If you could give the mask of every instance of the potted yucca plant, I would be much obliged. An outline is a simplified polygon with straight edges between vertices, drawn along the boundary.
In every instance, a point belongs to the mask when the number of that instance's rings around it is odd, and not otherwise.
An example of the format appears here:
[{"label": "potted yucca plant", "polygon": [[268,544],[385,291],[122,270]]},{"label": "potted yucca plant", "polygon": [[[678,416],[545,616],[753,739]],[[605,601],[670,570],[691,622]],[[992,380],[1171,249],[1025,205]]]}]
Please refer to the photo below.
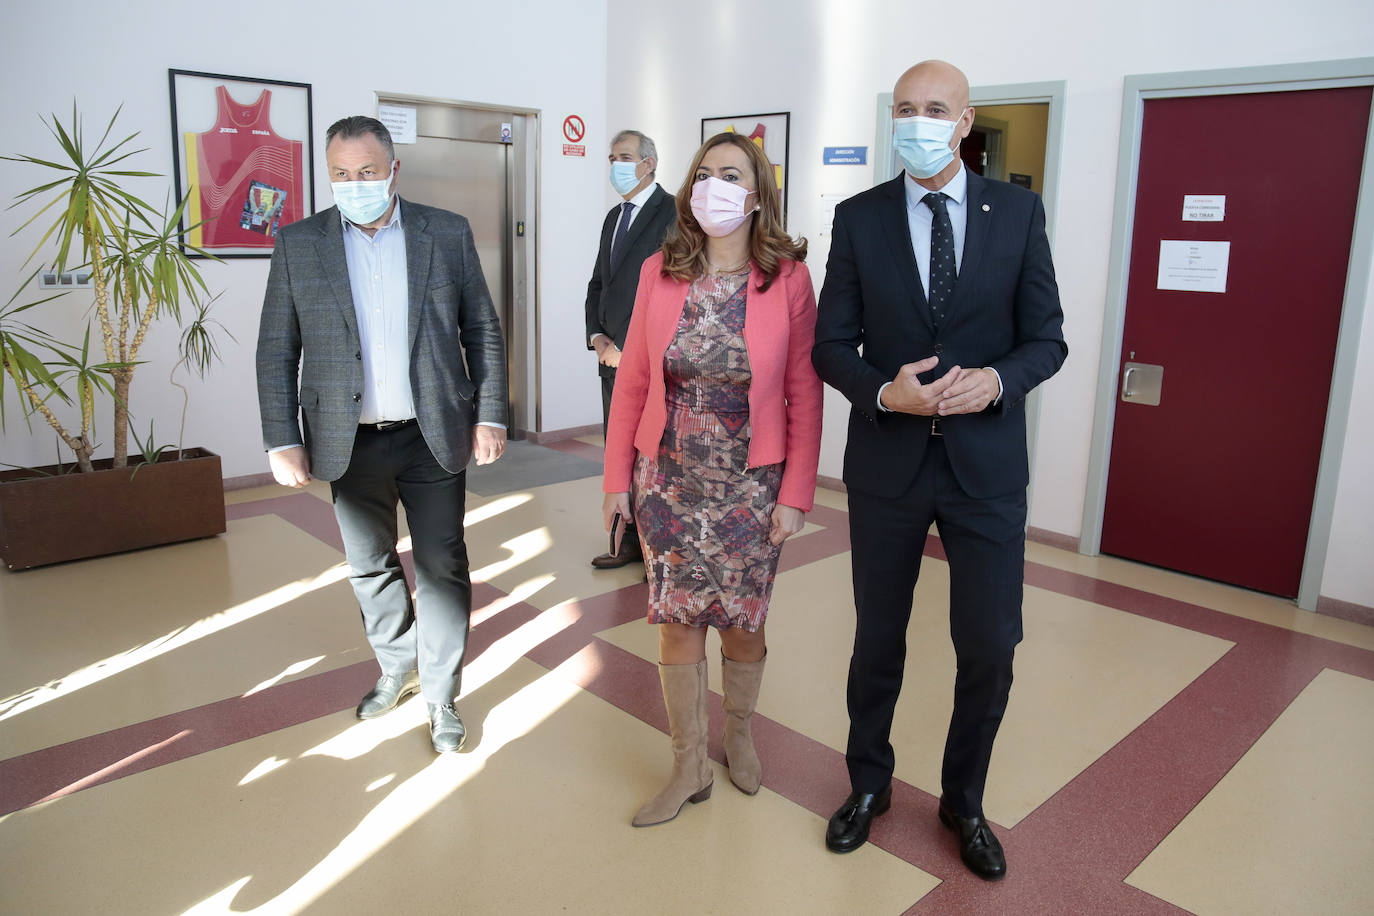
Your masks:
[{"label": "potted yucca plant", "polygon": [[[61,150],[50,158],[28,155],[2,156],[2,160],[47,170],[42,182],[18,195],[11,206],[35,210],[15,232],[42,233],[24,266],[38,265],[0,312],[0,423],[15,422],[4,410],[13,395],[31,429],[36,419],[50,426],[73,460],[49,466],[0,471],[0,555],[9,568],[18,569],[217,534],[226,530],[220,457],[203,449],[156,445],[151,418],[145,440],[132,425],[131,386],[149,330],[155,321],[171,320],[183,329],[170,383],[179,369],[203,374],[218,355],[217,333],[223,330],[206,312],[213,301],[196,264],[186,253],[207,254],[183,243],[184,198],[169,212],[156,209],[127,189],[128,180],[159,177],[154,173],[130,169],[127,160],[145,150],[133,148],[136,132],[118,140],[112,134],[119,112],[112,116],[97,144],[87,145],[75,103],[69,127],[54,116],[44,122]],[[69,292],[24,302],[23,295],[40,271],[90,273],[94,301]],[[107,405],[112,420],[109,458],[95,457],[102,446],[95,431],[101,405]],[[62,328],[68,328],[85,311],[85,329],[64,338]]]}]

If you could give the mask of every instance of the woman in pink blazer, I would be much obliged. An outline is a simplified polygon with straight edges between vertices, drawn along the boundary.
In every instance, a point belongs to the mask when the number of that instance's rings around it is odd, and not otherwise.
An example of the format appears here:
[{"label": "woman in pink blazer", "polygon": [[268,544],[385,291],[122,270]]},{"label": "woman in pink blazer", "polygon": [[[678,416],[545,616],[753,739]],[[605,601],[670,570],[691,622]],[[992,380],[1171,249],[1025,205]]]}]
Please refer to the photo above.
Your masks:
[{"label": "woman in pink blazer", "polygon": [[668,785],[633,816],[636,827],[673,820],[686,803],[707,800],[714,780],[707,754],[707,698],[706,627],[721,633],[725,720],[724,746],[732,783],[751,796],[761,785],[761,767],[749,733],[766,657],[764,625],[782,542],[801,529],[814,497],[821,431],[822,386],[810,363],[816,308],[803,241],[793,241],[782,228],[780,200],[772,166],[753,141],[727,132],[709,139],[697,153],[676,199],[677,219],[660,252],[645,261],[612,401],[606,441],[603,512],[608,530],[633,510],[651,583],[648,620],[659,626],[661,680],[675,759]]}]

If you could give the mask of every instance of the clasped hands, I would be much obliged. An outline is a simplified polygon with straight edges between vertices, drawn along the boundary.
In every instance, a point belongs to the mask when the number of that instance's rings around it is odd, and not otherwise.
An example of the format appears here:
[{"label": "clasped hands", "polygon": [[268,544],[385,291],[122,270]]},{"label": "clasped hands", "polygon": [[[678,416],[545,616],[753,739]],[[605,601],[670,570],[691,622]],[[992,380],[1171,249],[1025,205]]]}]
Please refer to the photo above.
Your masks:
[{"label": "clasped hands", "polygon": [[605,335],[598,335],[594,341],[594,347],[600,364],[612,368],[618,368],[622,352],[612,339]]},{"label": "clasped hands", "polygon": [[1000,387],[996,373],[986,368],[965,369],[956,365],[940,378],[926,384],[919,382],[918,375],[936,367],[940,361],[938,357],[933,356],[902,366],[891,383],[882,389],[880,398],[883,406],[888,410],[922,416],[946,416],[981,412],[998,397]]},{"label": "clasped hands", "polygon": [[[806,513],[797,508],[779,503],[775,506],[771,518],[769,537],[770,542],[775,545],[781,545],[788,537],[799,532],[805,524]],[[606,493],[603,499],[603,521],[605,530],[610,531],[613,519],[616,514],[627,520],[632,517],[628,491]]]}]

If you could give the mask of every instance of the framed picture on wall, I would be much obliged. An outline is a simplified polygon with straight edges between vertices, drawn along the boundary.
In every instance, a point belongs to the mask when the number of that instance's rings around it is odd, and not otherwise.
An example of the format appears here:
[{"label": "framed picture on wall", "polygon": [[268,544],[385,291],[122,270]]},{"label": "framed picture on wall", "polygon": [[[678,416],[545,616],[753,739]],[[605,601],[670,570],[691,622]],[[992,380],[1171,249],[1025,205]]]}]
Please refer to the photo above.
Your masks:
[{"label": "framed picture on wall", "polygon": [[187,243],[222,258],[269,257],[279,228],[313,213],[313,132],[310,84],[171,69],[169,75],[176,199],[190,193],[182,224]]},{"label": "framed picture on wall", "polygon": [[720,132],[731,132],[742,133],[758,144],[774,168],[775,178],[780,191],[783,222],[786,227],[788,192],[788,174],[790,127],[790,112],[706,118],[702,118],[701,143]]}]

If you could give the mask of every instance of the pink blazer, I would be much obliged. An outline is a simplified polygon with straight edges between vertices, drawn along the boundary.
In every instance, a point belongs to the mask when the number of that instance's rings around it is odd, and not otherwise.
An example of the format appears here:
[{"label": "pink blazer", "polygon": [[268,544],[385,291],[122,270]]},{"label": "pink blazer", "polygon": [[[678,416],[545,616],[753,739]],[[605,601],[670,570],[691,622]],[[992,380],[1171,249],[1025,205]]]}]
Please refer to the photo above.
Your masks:
[{"label": "pink blazer", "polygon": [[[770,288],[761,291],[753,278],[747,292],[744,337],[752,374],[749,396],[750,422],[749,467],[756,467],[786,461],[778,502],[809,512],[813,506],[820,447],[822,415],[822,384],[811,364],[817,308],[809,272],[804,263],[784,262]],[[616,376],[607,433],[603,486],[605,493],[630,491],[635,452],[656,455],[667,419],[663,355],[674,337],[690,284],[661,274],[662,252],[644,261],[625,346]]]}]

